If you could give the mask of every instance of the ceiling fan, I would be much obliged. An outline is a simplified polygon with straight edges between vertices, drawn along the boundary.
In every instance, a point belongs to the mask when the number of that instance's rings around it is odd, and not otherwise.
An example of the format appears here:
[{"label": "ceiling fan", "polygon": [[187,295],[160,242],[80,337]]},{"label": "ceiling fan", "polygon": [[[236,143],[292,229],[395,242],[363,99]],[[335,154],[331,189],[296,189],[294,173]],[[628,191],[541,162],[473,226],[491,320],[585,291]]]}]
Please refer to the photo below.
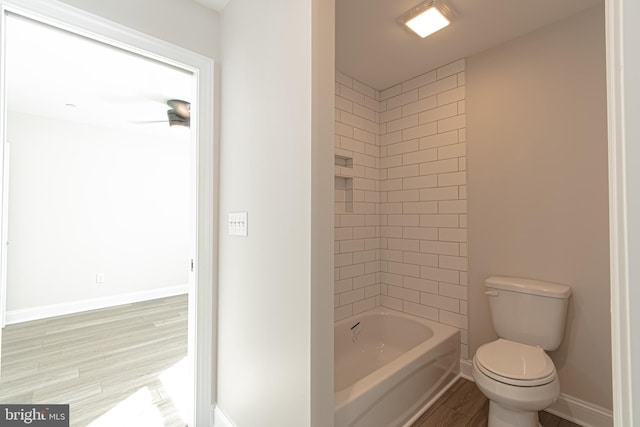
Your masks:
[{"label": "ceiling fan", "polygon": [[171,99],[165,102],[170,108],[167,112],[167,120],[143,121],[133,122],[139,124],[148,124],[168,122],[171,127],[176,126],[180,126],[190,128],[190,103],[183,100]]}]

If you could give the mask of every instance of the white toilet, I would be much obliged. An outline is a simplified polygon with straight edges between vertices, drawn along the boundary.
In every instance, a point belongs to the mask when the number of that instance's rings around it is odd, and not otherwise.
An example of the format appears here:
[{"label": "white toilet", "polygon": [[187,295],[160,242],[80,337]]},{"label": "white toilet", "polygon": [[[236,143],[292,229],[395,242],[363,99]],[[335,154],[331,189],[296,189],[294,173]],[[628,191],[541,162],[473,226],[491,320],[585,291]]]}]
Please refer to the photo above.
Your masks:
[{"label": "white toilet", "polygon": [[538,412],[552,405],[559,395],[560,388],[556,370],[552,360],[545,352],[557,349],[563,338],[568,301],[571,291],[568,286],[518,278],[493,276],[485,280],[493,324],[499,339],[481,346],[473,358],[472,375],[478,387],[490,401],[488,427],[539,427]]}]

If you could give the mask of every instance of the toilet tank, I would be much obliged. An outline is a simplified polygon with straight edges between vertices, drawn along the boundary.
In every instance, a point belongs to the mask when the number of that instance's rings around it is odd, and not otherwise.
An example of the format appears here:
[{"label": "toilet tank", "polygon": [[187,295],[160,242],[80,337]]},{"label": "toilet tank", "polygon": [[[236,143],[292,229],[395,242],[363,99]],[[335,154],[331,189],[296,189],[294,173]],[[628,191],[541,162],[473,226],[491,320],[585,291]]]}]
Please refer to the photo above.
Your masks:
[{"label": "toilet tank", "polygon": [[499,337],[513,341],[538,347],[548,351],[552,351],[558,348],[563,338],[568,302],[571,290],[568,286],[520,278],[492,276],[485,280],[490,306],[492,320],[495,330]]}]

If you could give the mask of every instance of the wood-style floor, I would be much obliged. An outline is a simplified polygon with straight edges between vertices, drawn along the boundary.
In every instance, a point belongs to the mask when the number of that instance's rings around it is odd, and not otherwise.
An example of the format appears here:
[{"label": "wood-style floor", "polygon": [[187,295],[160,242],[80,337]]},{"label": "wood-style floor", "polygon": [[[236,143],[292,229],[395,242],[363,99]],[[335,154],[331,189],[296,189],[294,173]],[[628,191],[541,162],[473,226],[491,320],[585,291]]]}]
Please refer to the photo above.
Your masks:
[{"label": "wood-style floor", "polygon": [[0,402],[23,404],[70,404],[70,426],[143,426],[184,427],[185,423],[179,410],[190,403],[184,401],[185,393],[187,342],[187,294],[174,297],[159,299],[7,326],[3,331],[0,386]]},{"label": "wood-style floor", "polygon": [[[487,422],[489,407],[489,402],[472,381],[461,378],[444,393],[415,423],[411,427],[480,427],[487,426]],[[540,422],[543,427],[581,427],[576,424],[568,421],[546,412],[542,411],[538,414]]]}]

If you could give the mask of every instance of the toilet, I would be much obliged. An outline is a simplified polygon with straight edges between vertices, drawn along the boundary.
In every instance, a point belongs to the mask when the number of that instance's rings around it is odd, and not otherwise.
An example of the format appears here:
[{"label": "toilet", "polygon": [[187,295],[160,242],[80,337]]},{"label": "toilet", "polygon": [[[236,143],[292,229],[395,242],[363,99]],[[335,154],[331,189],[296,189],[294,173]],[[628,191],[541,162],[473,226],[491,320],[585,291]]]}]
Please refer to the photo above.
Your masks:
[{"label": "toilet", "polygon": [[559,395],[560,387],[555,366],[546,352],[556,350],[563,339],[568,300],[572,290],[568,286],[520,278],[492,276],[486,279],[485,284],[494,328],[499,338],[478,348],[472,362],[472,375],[478,388],[490,401],[488,427],[539,427],[538,412],[552,405]]}]

